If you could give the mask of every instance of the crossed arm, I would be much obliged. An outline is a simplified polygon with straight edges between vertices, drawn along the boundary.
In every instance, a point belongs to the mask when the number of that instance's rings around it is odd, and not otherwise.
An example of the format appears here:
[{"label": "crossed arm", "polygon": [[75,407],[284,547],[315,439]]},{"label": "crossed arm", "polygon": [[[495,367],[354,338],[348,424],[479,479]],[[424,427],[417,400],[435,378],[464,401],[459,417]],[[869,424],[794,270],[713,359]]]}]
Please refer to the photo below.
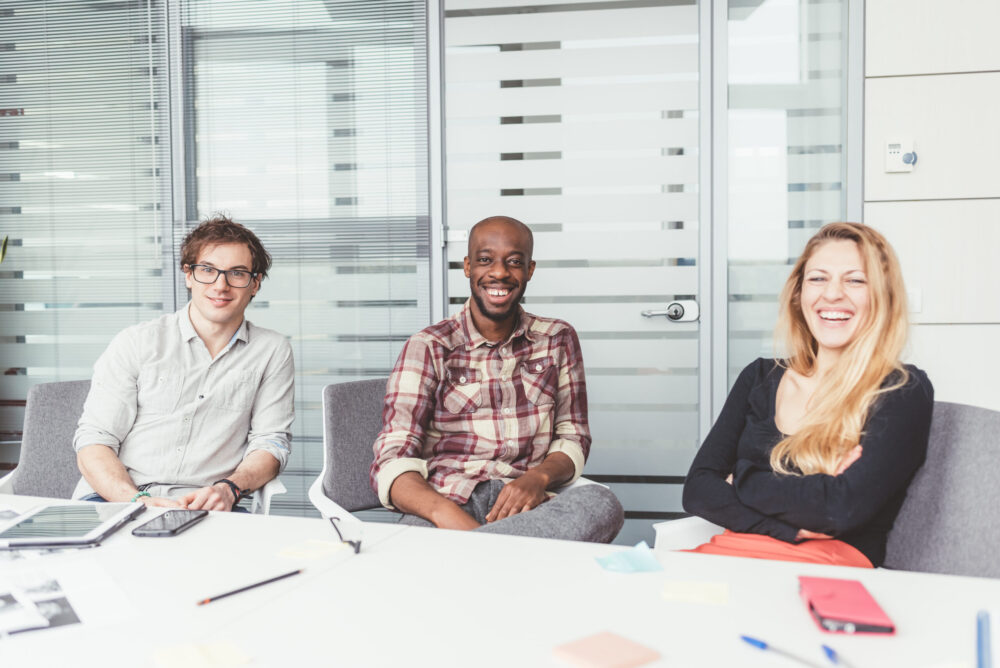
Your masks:
[{"label": "crossed arm", "polygon": [[734,531],[769,535],[787,542],[841,535],[868,522],[905,486],[924,459],[933,402],[933,390],[923,378],[912,378],[906,386],[880,397],[869,418],[860,444],[845,455],[834,475],[820,474],[797,476],[775,474],[768,465],[737,457],[737,447],[749,409],[749,396],[760,371],[751,364],[741,375],[730,394],[719,418],[693,462],[684,490],[684,506],[686,510]]}]

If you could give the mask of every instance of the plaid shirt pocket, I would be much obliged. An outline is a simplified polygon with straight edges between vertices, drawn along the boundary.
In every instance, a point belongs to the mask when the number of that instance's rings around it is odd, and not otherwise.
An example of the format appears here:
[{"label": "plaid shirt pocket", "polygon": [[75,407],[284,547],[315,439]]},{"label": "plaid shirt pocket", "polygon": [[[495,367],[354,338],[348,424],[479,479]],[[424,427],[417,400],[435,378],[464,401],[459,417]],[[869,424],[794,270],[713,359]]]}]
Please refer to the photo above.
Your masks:
[{"label": "plaid shirt pocket", "polygon": [[526,398],[534,405],[539,406],[550,405],[554,403],[558,387],[558,369],[550,357],[546,356],[532,359],[522,364],[522,370],[521,377]]},{"label": "plaid shirt pocket", "polygon": [[457,367],[447,367],[447,380],[442,384],[441,397],[441,403],[448,412],[454,414],[473,412],[482,405],[481,388],[481,377],[479,371],[473,368]]}]

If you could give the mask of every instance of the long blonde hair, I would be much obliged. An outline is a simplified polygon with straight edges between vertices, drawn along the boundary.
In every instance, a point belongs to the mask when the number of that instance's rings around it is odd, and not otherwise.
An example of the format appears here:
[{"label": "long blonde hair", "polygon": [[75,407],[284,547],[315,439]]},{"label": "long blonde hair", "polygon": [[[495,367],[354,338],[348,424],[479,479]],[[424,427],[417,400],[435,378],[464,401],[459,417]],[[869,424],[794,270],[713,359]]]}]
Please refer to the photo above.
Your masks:
[{"label": "long blonde hair", "polygon": [[[804,421],[796,433],[781,440],[772,451],[770,461],[773,471],[784,474],[834,473],[842,456],[859,443],[870,408],[879,395],[904,385],[909,377],[900,359],[908,334],[906,293],[898,260],[886,239],[874,229],[860,224],[839,222],[825,225],[810,239],[787,280],[780,296],[780,312],[775,335],[780,347],[783,343],[787,356],[784,365],[802,375],[809,376],[816,371],[818,345],[805,320],[800,299],[806,263],[819,247],[830,241],[854,241],[863,261],[869,289],[869,313],[835,364],[826,374],[816,391]],[[895,374],[890,385],[882,387],[890,374]]]}]

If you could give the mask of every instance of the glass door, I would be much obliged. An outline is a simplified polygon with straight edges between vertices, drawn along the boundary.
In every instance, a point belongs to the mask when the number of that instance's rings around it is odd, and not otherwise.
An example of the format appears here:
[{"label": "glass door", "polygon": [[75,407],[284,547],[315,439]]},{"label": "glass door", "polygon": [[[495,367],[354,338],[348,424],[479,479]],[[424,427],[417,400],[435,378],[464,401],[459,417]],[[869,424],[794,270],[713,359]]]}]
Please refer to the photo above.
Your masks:
[{"label": "glass door", "polygon": [[470,293],[462,269],[468,227],[486,216],[499,214],[517,217],[534,230],[536,270],[523,305],[529,312],[567,320],[578,332],[585,356],[593,446],[585,475],[611,486],[626,508],[626,524],[617,542],[652,541],[651,523],[679,514],[681,484],[699,440],[699,272],[701,268],[699,200],[699,9],[695,2],[620,2],[524,4],[449,0],[444,3],[448,298],[450,313],[459,309]]}]

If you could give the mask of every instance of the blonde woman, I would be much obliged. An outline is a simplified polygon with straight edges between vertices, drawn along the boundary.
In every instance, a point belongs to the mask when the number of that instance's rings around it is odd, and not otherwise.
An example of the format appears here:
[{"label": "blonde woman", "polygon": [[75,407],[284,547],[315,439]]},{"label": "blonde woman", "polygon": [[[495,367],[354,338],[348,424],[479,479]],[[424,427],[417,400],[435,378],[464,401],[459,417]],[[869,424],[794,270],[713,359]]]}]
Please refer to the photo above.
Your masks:
[{"label": "blonde woman", "polygon": [[728,529],[695,552],[867,567],[879,566],[884,561],[886,540],[914,474],[924,461],[933,405],[933,388],[924,371],[899,362],[908,331],[905,291],[897,258],[885,238],[872,228],[852,223],[831,223],[820,229],[807,245],[782,290],[777,334],[789,356],[784,360],[759,359],[747,366],[738,378],[717,421],[694,460],[684,488],[684,509]]}]

